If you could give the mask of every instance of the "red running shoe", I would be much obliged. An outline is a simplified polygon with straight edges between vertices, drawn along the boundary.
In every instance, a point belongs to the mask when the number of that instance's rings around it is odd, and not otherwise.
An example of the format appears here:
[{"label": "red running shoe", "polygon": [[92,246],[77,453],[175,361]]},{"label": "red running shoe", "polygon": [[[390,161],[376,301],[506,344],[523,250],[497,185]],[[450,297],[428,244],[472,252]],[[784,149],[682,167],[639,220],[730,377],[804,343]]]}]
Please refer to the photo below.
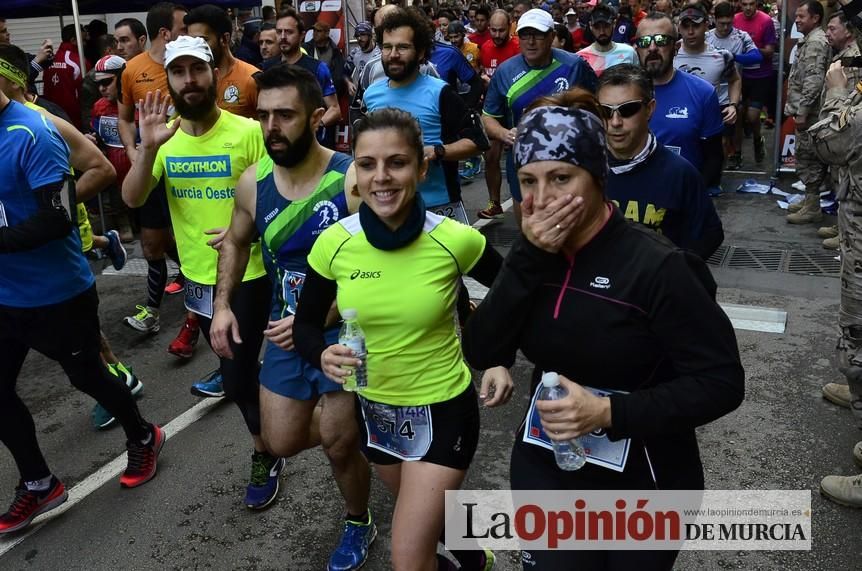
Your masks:
[{"label": "red running shoe", "polygon": [[164,429],[152,423],[152,434],[150,443],[146,444],[127,441],[128,464],[120,479],[121,486],[125,488],[132,488],[142,485],[150,480],[156,475],[157,467],[157,461],[160,451],[166,440]]},{"label": "red running shoe", "polygon": [[168,284],[165,288],[165,294],[169,295],[173,295],[181,293],[185,290],[185,282],[179,276],[175,280]]},{"label": "red running shoe", "polygon": [[168,352],[176,356],[187,360],[193,356],[194,350],[199,338],[200,331],[198,321],[187,318],[182,328],[175,339],[171,342],[168,348]]},{"label": "red running shoe", "polygon": [[52,476],[50,486],[48,490],[40,492],[28,490],[21,480],[15,491],[15,497],[8,511],[0,517],[0,534],[15,532],[27,527],[35,517],[58,507],[67,500],[68,494],[62,482]]}]

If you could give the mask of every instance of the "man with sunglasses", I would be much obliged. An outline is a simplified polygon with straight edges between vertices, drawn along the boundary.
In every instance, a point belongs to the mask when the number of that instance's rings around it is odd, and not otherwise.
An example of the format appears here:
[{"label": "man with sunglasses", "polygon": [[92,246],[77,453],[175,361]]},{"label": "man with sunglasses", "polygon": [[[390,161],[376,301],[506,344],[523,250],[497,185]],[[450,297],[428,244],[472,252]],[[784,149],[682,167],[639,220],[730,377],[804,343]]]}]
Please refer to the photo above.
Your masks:
[{"label": "man with sunglasses", "polygon": [[517,180],[511,148],[515,141],[516,127],[525,109],[537,98],[579,87],[595,92],[596,75],[588,63],[577,55],[553,48],[554,22],[550,14],[540,9],[532,9],[523,14],[518,21],[517,32],[520,44],[520,56],[512,57],[499,66],[491,79],[486,95],[483,113],[484,126],[490,138],[501,142],[507,148],[506,159],[507,180],[515,206],[516,221],[520,227],[520,188]]},{"label": "man with sunglasses", "polygon": [[662,234],[679,247],[691,250],[705,260],[716,250],[723,240],[722,224],[709,197],[704,190],[703,182],[697,170],[689,163],[665,147],[650,130],[650,119],[656,109],[653,82],[640,66],[622,64],[605,71],[598,81],[597,96],[605,122],[610,169],[606,189],[607,196],[616,204],[627,219],[640,223]]},{"label": "man with sunglasses", "polygon": [[669,17],[661,13],[652,13],[643,20],[638,28],[636,44],[641,65],[652,80],[655,88],[656,109],[650,121],[650,126],[658,141],[690,162],[701,174],[707,188],[717,187],[720,181],[723,159],[722,135],[724,126],[715,88],[703,79],[687,73],[677,73],[673,66],[673,60],[676,38],[674,26]]}]

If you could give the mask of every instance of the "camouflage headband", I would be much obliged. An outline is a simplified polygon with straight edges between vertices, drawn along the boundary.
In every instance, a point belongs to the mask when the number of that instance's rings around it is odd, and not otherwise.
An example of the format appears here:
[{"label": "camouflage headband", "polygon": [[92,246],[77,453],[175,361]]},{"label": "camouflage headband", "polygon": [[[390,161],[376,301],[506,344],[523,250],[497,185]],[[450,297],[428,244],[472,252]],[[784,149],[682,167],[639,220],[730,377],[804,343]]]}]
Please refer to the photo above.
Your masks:
[{"label": "camouflage headband", "polygon": [[543,106],[530,111],[521,118],[513,151],[517,168],[536,161],[563,161],[580,167],[590,172],[600,183],[607,179],[607,156],[605,134],[603,122],[593,113],[581,109],[558,106]]}]

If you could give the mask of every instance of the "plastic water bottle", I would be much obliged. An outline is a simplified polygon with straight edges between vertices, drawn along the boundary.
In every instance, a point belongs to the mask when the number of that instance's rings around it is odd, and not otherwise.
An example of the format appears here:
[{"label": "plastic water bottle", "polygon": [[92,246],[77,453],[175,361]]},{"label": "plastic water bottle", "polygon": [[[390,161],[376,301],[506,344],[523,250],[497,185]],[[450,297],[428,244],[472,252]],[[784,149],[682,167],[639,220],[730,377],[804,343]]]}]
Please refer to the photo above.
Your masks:
[{"label": "plastic water bottle", "polygon": [[345,380],[343,387],[344,390],[355,392],[360,391],[367,387],[368,382],[367,375],[367,366],[366,361],[367,353],[365,339],[365,335],[358,323],[357,318],[357,311],[354,309],[344,309],[342,312],[343,323],[339,335],[339,344],[346,346],[352,350],[356,358],[361,360],[362,364],[354,369],[352,373]]},{"label": "plastic water bottle", "polygon": [[[586,455],[583,447],[577,439],[567,441],[562,441],[550,440],[553,446],[556,462],[559,468],[566,471],[574,471],[583,467],[586,462]],[[556,372],[545,372],[542,377],[542,387],[538,396],[539,400],[560,400],[564,398],[568,395],[568,391],[560,385],[559,376]]]}]

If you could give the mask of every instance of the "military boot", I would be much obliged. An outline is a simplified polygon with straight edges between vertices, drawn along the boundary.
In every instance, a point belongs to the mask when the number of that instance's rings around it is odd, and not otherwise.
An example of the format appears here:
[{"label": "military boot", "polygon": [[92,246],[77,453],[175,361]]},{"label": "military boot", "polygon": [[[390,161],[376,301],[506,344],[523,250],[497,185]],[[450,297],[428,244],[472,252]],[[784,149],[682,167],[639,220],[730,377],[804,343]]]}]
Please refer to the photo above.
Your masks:
[{"label": "military boot", "polygon": [[836,236],[831,238],[828,238],[822,241],[822,245],[824,249],[831,250],[839,250],[840,246],[839,238]]},{"label": "military boot", "polygon": [[822,215],[819,196],[818,194],[806,194],[805,198],[799,211],[794,213],[788,214],[786,217],[787,222],[793,224],[803,224],[819,222],[822,220]]},{"label": "military boot", "polygon": [[817,232],[817,236],[825,239],[837,237],[839,234],[837,225],[832,225],[819,228]]},{"label": "military boot", "polygon": [[834,383],[828,383],[822,387],[822,394],[825,399],[839,406],[846,408],[850,408],[850,402],[851,398],[848,384]]},{"label": "military boot", "polygon": [[820,491],[823,496],[841,505],[854,508],[862,508],[862,474],[853,476],[835,476],[831,475],[823,478],[820,484]]}]

